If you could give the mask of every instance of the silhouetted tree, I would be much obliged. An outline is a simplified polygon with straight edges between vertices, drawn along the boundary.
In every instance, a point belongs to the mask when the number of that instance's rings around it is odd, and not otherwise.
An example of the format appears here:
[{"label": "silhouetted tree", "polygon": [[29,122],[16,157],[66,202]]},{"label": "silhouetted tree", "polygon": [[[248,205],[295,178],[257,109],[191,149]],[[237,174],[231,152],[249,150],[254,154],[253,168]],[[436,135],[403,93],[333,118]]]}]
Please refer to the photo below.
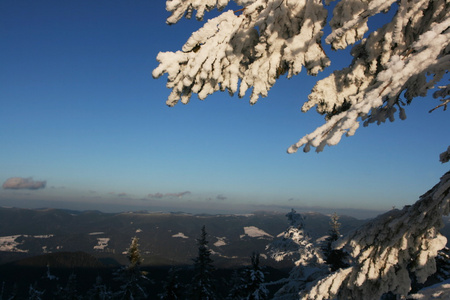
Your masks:
[{"label": "silhouetted tree", "polygon": [[28,299],[31,300],[41,300],[43,295],[45,291],[42,291],[37,288],[37,284],[36,283],[34,284],[30,284],[29,289],[28,295],[29,295]]},{"label": "silhouetted tree", "polygon": [[215,299],[215,290],[212,279],[212,274],[211,274],[214,269],[213,264],[212,266],[213,261],[210,256],[211,256],[211,250],[207,246],[208,242],[206,238],[207,234],[204,225],[201,230],[201,235],[199,239],[197,239],[198,249],[198,256],[194,260],[194,274],[191,287],[192,287],[191,298],[199,300],[210,300]]},{"label": "silhouetted tree", "polygon": [[330,266],[331,271],[335,271],[341,268],[348,266],[348,265],[345,261],[348,255],[346,253],[343,249],[333,249],[333,242],[337,241],[341,235],[339,231],[342,223],[339,223],[339,216],[335,213],[333,213],[330,218],[330,225],[329,236],[326,238],[322,247],[322,250],[325,262]]},{"label": "silhouetted tree", "polygon": [[164,285],[164,292],[159,295],[160,299],[163,300],[174,300],[181,299],[181,287],[179,281],[178,275],[177,274],[177,270],[172,267],[170,269],[168,273],[167,280]]},{"label": "silhouetted tree", "polygon": [[245,271],[245,295],[243,299],[250,300],[261,300],[268,299],[268,291],[265,285],[265,280],[264,273],[260,265],[260,254],[256,252],[253,252],[251,258],[251,265]]},{"label": "silhouetted tree", "polygon": [[92,288],[88,291],[87,298],[91,300],[105,300],[110,299],[112,298],[112,294],[109,288],[104,284],[102,279],[100,275],[96,276],[96,281]]},{"label": "silhouetted tree", "polygon": [[115,298],[120,299],[147,299],[147,294],[143,285],[149,280],[146,276],[147,273],[141,270],[140,266],[142,262],[138,243],[139,239],[135,236],[132,240],[127,256],[129,263],[128,265],[119,269],[115,274],[116,275],[115,279],[121,283],[120,290],[114,294]]}]

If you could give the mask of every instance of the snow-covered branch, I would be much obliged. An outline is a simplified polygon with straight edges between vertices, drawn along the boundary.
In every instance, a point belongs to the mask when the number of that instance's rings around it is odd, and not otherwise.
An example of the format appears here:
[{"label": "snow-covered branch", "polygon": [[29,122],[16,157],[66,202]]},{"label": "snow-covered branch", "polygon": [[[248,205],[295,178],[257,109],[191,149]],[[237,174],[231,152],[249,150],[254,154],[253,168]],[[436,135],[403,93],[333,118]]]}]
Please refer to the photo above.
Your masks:
[{"label": "snow-covered branch", "polygon": [[173,107],[179,100],[186,104],[194,92],[202,99],[215,92],[227,90],[232,94],[239,92],[239,96],[243,97],[249,87],[253,88],[250,98],[250,104],[256,103],[259,97],[266,97],[280,75],[287,73],[288,77],[298,74],[304,66],[310,74],[316,74],[330,64],[321,46],[322,29],[326,20],[327,12],[319,0],[285,1],[281,0],[273,1],[255,0],[247,5],[239,16],[232,11],[228,11],[208,21],[202,28],[195,32],[183,47],[183,51],[161,53],[156,57],[160,64],[153,72],[155,79],[167,72],[168,76],[167,87],[173,89],[166,103]]},{"label": "snow-covered branch", "polygon": [[[298,148],[304,146],[304,151],[308,152],[311,146],[316,147],[317,152],[321,152],[326,145],[336,145],[344,134],[348,136],[353,135],[360,124],[359,119],[365,119],[364,125],[375,122],[379,124],[387,119],[393,121],[398,106],[400,113],[400,118],[405,120],[406,116],[399,97],[403,93],[409,104],[414,97],[423,96],[444,76],[450,65],[449,45],[450,37],[450,11],[447,11],[441,23],[433,23],[428,30],[420,35],[417,40],[408,47],[398,47],[400,51],[393,51],[390,57],[383,65],[382,71],[379,71],[381,61],[376,61],[375,71],[370,71],[371,66],[357,54],[352,66],[341,71],[336,71],[330,76],[318,82],[309,97],[309,101],[304,104],[301,110],[306,111],[316,104],[318,112],[328,114],[328,121],[312,133],[305,136],[289,148],[288,153],[296,152]],[[373,49],[379,49],[387,46],[383,44],[388,35],[386,30],[392,23],[381,29],[383,39],[378,38],[378,33],[373,34],[364,42],[353,51],[364,51],[363,57],[373,55]],[[428,83],[426,77],[429,73],[434,76]],[[380,58],[384,53],[379,53]]]},{"label": "snow-covered branch", "polygon": [[436,271],[435,258],[439,250],[443,248],[447,242],[446,238],[438,232],[443,226],[442,216],[450,213],[450,171],[442,177],[440,182],[424,195],[413,206],[407,206],[401,210],[393,210],[378,217],[345,238],[337,241],[337,248],[346,250],[354,260],[349,268],[341,269],[314,283],[302,294],[303,299],[329,299],[335,297],[342,299],[379,299],[384,293],[391,292],[398,295],[407,295],[410,290],[412,277],[421,284],[432,274]]},{"label": "snow-covered branch", "polygon": [[[352,48],[353,61],[349,67],[334,72],[317,83],[301,110],[306,112],[313,107],[326,116],[326,123],[289,148],[288,152],[295,152],[302,146],[307,153],[312,145],[319,153],[327,145],[336,145],[344,134],[352,136],[362,120],[365,126],[374,122],[379,123],[394,119],[395,113],[399,111],[400,119],[406,119],[404,105],[419,96],[424,96],[440,82],[450,66],[449,47],[450,35],[449,30],[450,8],[445,0],[387,1],[340,0],[336,5],[330,23],[333,32],[324,40],[338,50],[361,41]],[[170,107],[179,102],[188,103],[193,93],[203,100],[216,91],[224,91],[244,97],[248,89],[252,89],[249,102],[254,105],[260,97],[265,97],[278,78],[284,74],[288,77],[299,74],[304,66],[309,74],[315,75],[331,64],[322,47],[322,37],[328,11],[320,0],[235,0],[236,5],[244,8],[239,12],[227,11],[209,21],[192,35],[179,52],[162,52],[156,57],[160,64],[152,73],[155,78],[167,73],[167,87],[173,90],[166,101]],[[190,18],[196,10],[196,19],[202,19],[205,12],[216,8],[222,10],[229,4],[230,0],[168,0],[166,7],[172,14],[167,21],[171,25],[184,17]],[[394,17],[383,26],[364,38],[368,30],[368,18],[390,10],[396,10]],[[448,98],[442,100],[444,109],[448,103]]]}]

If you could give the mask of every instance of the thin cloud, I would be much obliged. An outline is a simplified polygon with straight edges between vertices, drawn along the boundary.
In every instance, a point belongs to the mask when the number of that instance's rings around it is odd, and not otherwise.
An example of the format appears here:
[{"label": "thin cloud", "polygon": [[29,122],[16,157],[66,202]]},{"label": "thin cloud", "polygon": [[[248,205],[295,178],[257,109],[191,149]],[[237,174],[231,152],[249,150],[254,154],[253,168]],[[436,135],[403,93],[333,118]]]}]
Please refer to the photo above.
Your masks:
[{"label": "thin cloud", "polygon": [[222,201],[227,199],[228,198],[224,196],[220,194],[221,195],[217,195],[216,199]]},{"label": "thin cloud", "polygon": [[165,196],[161,193],[156,193],[154,194],[148,194],[148,197],[151,198],[157,198],[159,199]]},{"label": "thin cloud", "polygon": [[160,193],[148,194],[148,196],[149,198],[160,199],[164,197],[176,197],[181,198],[185,195],[191,194],[191,192],[189,191],[183,191],[185,192],[173,193],[168,193],[164,194]]},{"label": "thin cloud", "polygon": [[31,178],[33,177],[26,178],[16,177],[12,177],[8,179],[2,185],[3,189],[26,189],[33,190],[42,189],[46,187],[46,181],[35,181]]},{"label": "thin cloud", "polygon": [[119,197],[124,197],[128,195],[125,193],[120,193],[116,195]]},{"label": "thin cloud", "polygon": [[191,194],[191,192],[189,191],[183,191],[185,192],[175,193],[166,193],[165,196],[173,197],[177,197],[180,198],[184,196],[185,195]]}]

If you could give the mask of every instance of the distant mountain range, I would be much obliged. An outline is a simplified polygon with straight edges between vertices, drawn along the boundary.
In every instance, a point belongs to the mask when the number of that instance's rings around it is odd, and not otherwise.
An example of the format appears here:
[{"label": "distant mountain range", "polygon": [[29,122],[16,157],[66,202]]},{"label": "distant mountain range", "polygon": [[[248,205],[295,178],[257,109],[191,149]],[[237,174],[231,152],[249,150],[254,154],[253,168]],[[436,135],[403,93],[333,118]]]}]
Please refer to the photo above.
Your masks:
[{"label": "distant mountain range", "polygon": [[[125,253],[133,236],[140,238],[140,249],[146,265],[158,266],[171,265],[190,265],[197,254],[196,238],[200,235],[201,227],[205,224],[208,235],[209,246],[213,253],[212,257],[218,266],[223,267],[246,264],[252,252],[257,251],[265,258],[266,246],[289,226],[285,214],[268,212],[257,212],[245,215],[193,215],[180,212],[172,213],[158,213],[143,211],[138,212],[104,213],[97,211],[77,211],[54,209],[36,209],[4,208],[0,207],[0,264],[47,253],[68,252],[84,252],[94,256],[105,265],[123,264],[127,262]],[[317,239],[327,234],[329,229],[329,216],[318,213],[301,213],[305,218],[305,227],[313,239]],[[344,234],[366,222],[352,217],[341,216],[339,221],[342,225],[340,233]],[[446,226],[442,231],[445,236],[450,237],[449,218],[445,220]],[[268,258],[264,264],[274,264]]]},{"label": "distant mountain range", "polygon": [[[266,245],[287,228],[288,224],[285,214],[265,212],[260,212],[244,215],[193,215],[180,212],[172,213],[133,212],[115,213],[103,213],[99,211],[77,211],[54,209],[36,209],[0,208],[0,264],[28,257],[47,253],[80,251],[91,254],[107,264],[126,264],[125,253],[133,236],[139,237],[141,253],[144,258],[144,265],[180,265],[191,264],[193,259],[197,254],[196,238],[200,235],[201,227],[205,224],[208,235],[209,246],[213,253],[213,259],[220,265],[235,265],[247,262],[252,252],[257,250],[264,257]],[[305,213],[306,225],[313,239],[326,235],[329,229],[329,216],[317,213]],[[343,234],[365,222],[351,217],[342,216],[340,220]]]}]

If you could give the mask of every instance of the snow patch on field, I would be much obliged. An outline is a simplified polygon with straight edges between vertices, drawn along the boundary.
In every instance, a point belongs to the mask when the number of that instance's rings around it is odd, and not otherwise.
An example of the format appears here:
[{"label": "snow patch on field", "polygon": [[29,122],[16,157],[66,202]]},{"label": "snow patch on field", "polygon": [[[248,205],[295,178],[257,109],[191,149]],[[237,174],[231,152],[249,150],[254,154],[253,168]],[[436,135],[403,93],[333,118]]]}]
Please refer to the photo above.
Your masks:
[{"label": "snow patch on field", "polygon": [[14,235],[12,236],[8,236],[0,237],[0,251],[11,252],[23,252],[25,253],[29,251],[27,250],[23,250],[18,248],[19,245],[23,244],[23,242],[19,242],[15,240],[23,235]]},{"label": "snow patch on field", "polygon": [[217,240],[214,244],[214,246],[218,247],[227,245],[226,240],[225,242],[226,237],[217,237],[216,236]]},{"label": "snow patch on field", "polygon": [[41,239],[46,238],[50,238],[54,236],[53,234],[48,234],[46,235],[34,235],[36,236],[28,235],[18,235],[6,236],[0,237],[0,251],[9,252],[17,252],[26,253],[30,251],[28,250],[20,249],[17,247],[21,245],[25,242],[24,241],[23,239],[20,243],[17,239],[22,238],[37,238]]},{"label": "snow patch on field", "polygon": [[97,238],[97,240],[98,244],[92,248],[96,249],[94,250],[103,250],[107,247],[110,240],[110,238]]},{"label": "snow patch on field", "polygon": [[100,235],[105,233],[103,232],[93,232],[88,234],[92,236],[93,235]]},{"label": "snow patch on field", "polygon": [[240,236],[240,238],[247,236],[255,238],[273,238],[273,236],[258,228],[254,226],[247,226],[249,227],[244,227],[244,230],[245,234]]},{"label": "snow patch on field", "polygon": [[187,236],[183,234],[185,233],[180,232],[171,236],[175,238],[181,238],[186,239],[190,238]]}]

